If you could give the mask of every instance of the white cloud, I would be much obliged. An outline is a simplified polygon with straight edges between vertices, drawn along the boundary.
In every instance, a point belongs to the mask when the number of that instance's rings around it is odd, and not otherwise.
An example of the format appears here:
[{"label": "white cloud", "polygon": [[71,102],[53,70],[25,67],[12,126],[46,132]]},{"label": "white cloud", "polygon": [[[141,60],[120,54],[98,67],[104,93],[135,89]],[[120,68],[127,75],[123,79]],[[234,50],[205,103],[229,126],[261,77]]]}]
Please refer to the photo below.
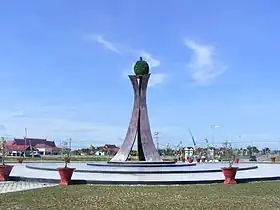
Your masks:
[{"label": "white cloud", "polygon": [[[56,140],[57,143],[71,137],[73,140],[73,148],[78,147],[84,147],[90,144],[97,144],[99,145],[107,143],[118,144],[122,143],[118,139],[119,136],[124,136],[127,128],[126,126],[116,125],[112,125],[100,123],[96,123],[84,121],[71,120],[62,118],[54,117],[31,116],[23,118],[19,117],[10,118],[5,120],[5,126],[6,130],[1,132],[1,135],[11,138],[16,137],[24,137],[24,128],[26,127],[28,130],[28,137],[47,138],[51,140]],[[7,133],[11,134],[13,135],[7,135]]]},{"label": "white cloud", "polygon": [[188,39],[185,39],[185,44],[189,49],[193,51],[193,54],[191,59],[187,66],[190,71],[193,82],[197,85],[204,85],[208,84],[217,77],[221,75],[227,70],[227,66],[226,66],[221,62],[218,60],[215,46],[211,45],[203,45]]},{"label": "white cloud", "polygon": [[[147,61],[150,67],[150,70],[160,66],[160,60],[159,60],[155,58],[148,52],[144,50],[135,50],[131,51],[134,55],[139,57],[143,57],[144,60]],[[149,87],[154,87],[159,85],[165,82],[166,78],[167,78],[167,74],[163,73],[152,73],[149,82]],[[134,74],[134,72],[133,68],[135,63],[134,62],[131,66],[131,68],[129,68],[123,72],[123,74],[124,78],[127,78],[127,75]]]},{"label": "white cloud", "polygon": [[160,73],[153,73],[155,74],[151,74],[151,77],[149,82],[149,86],[152,87],[156,86],[163,83],[165,80],[167,76],[166,74]]},{"label": "white cloud", "polygon": [[[107,49],[118,54],[129,55],[133,55],[137,59],[139,59],[139,57],[143,57],[143,59],[147,61],[150,67],[150,69],[153,69],[157,67],[161,64],[160,60],[156,59],[153,55],[145,50],[139,50],[133,49],[129,47],[120,46],[120,44],[117,48],[115,44],[105,39],[102,35],[92,34],[87,36],[85,37],[87,37],[102,45]],[[167,75],[163,73],[153,73],[150,80],[149,85],[151,87],[160,85],[161,84],[165,81]],[[133,63],[131,68],[126,69],[123,73],[123,77],[127,78],[127,75],[131,74],[131,71],[133,75],[134,74],[133,69],[134,63]]]},{"label": "white cloud", "polygon": [[98,34],[95,34],[86,36],[88,38],[94,41],[99,44],[101,44],[104,48],[116,53],[119,54],[121,53],[119,49],[116,46],[116,45],[109,41],[105,39],[103,35]]},{"label": "white cloud", "polygon": [[6,131],[6,127],[4,125],[0,125],[0,131]]},{"label": "white cloud", "polygon": [[11,112],[10,115],[12,117],[21,117],[25,116],[25,113],[21,110],[22,111]]},{"label": "white cloud", "polygon": [[156,59],[148,52],[144,50],[138,50],[140,51],[135,51],[136,54],[140,57],[140,56],[144,58],[143,59],[147,61],[150,67],[150,68],[154,68],[160,66],[160,61]]}]

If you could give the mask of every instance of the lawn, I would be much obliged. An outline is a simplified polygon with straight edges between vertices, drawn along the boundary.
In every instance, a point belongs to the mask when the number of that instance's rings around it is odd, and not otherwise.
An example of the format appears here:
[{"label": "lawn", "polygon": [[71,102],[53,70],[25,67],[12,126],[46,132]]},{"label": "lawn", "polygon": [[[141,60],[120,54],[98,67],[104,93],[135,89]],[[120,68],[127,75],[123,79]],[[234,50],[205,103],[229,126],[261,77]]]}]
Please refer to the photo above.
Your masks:
[{"label": "lawn", "polygon": [[193,185],[171,186],[111,186],[89,185],[75,185],[64,188],[58,187],[48,188],[10,193],[0,195],[0,209],[82,209],[120,209],[124,210],[139,209],[147,210],[154,209],[162,210],[167,209],[224,209],[279,209],[280,205],[280,182],[266,182],[262,183],[252,183],[233,185],[214,184],[212,185]]}]

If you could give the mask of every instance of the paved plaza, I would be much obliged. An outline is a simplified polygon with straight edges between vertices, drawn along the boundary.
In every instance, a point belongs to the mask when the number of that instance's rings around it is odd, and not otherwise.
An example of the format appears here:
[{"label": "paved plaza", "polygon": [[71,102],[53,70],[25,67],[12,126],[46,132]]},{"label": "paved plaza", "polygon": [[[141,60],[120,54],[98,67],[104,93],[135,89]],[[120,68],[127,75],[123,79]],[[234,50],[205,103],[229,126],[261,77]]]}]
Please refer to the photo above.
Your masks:
[{"label": "paved plaza", "polygon": [[34,189],[48,187],[56,186],[58,184],[52,184],[36,182],[20,181],[10,181],[6,182],[0,182],[0,194],[11,192],[21,191]]}]

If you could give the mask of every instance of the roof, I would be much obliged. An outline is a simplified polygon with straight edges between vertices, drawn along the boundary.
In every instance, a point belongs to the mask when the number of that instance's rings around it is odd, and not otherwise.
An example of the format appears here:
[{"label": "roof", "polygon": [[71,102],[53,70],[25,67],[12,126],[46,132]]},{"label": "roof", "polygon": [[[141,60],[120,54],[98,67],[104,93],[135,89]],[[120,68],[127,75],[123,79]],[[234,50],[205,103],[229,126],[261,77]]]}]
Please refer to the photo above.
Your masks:
[{"label": "roof", "polygon": [[29,147],[29,145],[24,146],[26,145],[13,145],[7,144],[5,145],[7,150],[12,151],[26,151]]},{"label": "roof", "polygon": [[193,147],[187,147],[183,148],[186,150],[195,149]]},{"label": "roof", "polygon": [[104,147],[109,148],[119,148],[115,145],[107,144],[106,143]]},{"label": "roof", "polygon": [[109,151],[114,152],[118,152],[120,148],[114,145],[111,145],[105,144],[105,146],[97,147],[98,150]]},{"label": "roof", "polygon": [[[24,146],[26,145],[16,145],[6,144],[6,149],[10,151],[24,151],[28,150],[30,146],[28,145]],[[60,151],[63,149],[56,147],[51,147],[48,146],[44,148],[51,149],[53,151]],[[45,147],[41,147],[45,145],[43,145],[37,144],[39,145],[35,145],[37,146],[32,148],[33,150],[37,150],[39,148],[43,148]]]},{"label": "roof", "polygon": [[40,148],[52,148],[52,147],[46,144],[37,144],[33,147]]},{"label": "roof", "polygon": [[120,148],[118,147],[114,148],[110,148],[109,150],[112,152],[118,152]]},{"label": "roof", "polygon": [[28,145],[26,144],[30,145],[31,144],[34,148],[37,145],[45,145],[45,147],[47,146],[52,147],[56,147],[56,146],[54,141],[47,141],[47,139],[30,138],[24,138],[22,139],[14,138],[14,140],[6,142],[9,144],[12,144],[10,143],[17,145]]}]

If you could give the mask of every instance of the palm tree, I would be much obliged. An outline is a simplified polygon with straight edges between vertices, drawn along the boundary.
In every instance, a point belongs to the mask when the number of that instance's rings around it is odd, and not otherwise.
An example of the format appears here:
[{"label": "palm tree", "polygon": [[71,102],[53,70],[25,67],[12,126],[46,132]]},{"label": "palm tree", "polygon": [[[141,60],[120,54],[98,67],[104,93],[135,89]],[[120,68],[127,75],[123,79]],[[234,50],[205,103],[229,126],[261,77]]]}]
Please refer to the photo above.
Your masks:
[{"label": "palm tree", "polygon": [[266,147],[267,148],[262,149],[262,152],[265,154],[269,154],[270,152],[270,148]]},{"label": "palm tree", "polygon": [[247,148],[248,154],[250,156],[254,155],[259,152],[258,148],[255,146],[250,146],[250,144]]},{"label": "palm tree", "polygon": [[252,146],[252,151],[254,156],[256,153],[259,153],[259,151],[257,147],[256,146]]}]

